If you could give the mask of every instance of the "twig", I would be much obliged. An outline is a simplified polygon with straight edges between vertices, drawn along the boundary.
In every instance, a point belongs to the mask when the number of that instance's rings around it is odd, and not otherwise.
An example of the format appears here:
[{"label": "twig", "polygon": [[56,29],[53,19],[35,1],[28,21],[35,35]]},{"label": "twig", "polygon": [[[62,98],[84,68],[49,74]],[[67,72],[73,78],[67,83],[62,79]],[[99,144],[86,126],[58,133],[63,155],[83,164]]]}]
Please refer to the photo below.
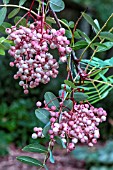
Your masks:
[{"label": "twig", "polygon": [[[25,7],[17,5],[9,4],[3,4],[5,5],[0,5],[0,7],[10,7],[19,8],[24,10],[29,11],[29,9]],[[32,10],[31,9],[31,13],[35,15],[36,17],[37,15],[37,13],[36,13]]]},{"label": "twig", "polygon": [[83,56],[87,50],[96,39],[102,31],[106,26],[109,21],[113,16],[113,12],[110,17],[108,19],[100,30],[92,40],[84,50],[81,55],[80,57],[80,61],[83,57]]}]

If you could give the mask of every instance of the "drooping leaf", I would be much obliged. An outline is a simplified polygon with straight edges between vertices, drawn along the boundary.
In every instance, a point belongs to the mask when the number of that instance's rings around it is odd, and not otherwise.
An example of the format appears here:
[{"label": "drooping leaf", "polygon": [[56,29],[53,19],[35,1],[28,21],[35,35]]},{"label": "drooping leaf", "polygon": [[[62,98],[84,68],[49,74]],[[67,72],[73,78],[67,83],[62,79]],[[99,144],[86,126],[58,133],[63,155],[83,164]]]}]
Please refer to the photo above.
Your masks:
[{"label": "drooping leaf", "polygon": [[100,35],[101,37],[108,40],[113,41],[113,33],[107,32],[101,32]]},{"label": "drooping leaf", "polygon": [[[26,19],[24,17],[19,23],[19,25],[26,26]],[[14,20],[15,25],[22,17],[18,16],[16,16]]]},{"label": "drooping leaf", "polygon": [[66,149],[66,145],[65,144],[60,137],[56,136],[55,138],[56,142],[60,145],[65,149]]},{"label": "drooping leaf", "polygon": [[101,52],[106,51],[112,48],[113,46],[113,42],[106,42],[102,44],[106,46],[104,47],[105,46],[101,47],[103,46],[99,46],[97,52]]},{"label": "drooping leaf", "polygon": [[57,98],[54,94],[50,92],[46,92],[44,96],[44,98],[46,102],[46,105],[47,103],[48,107],[55,106],[58,108],[59,106],[59,102]]},{"label": "drooping leaf", "polygon": [[48,151],[45,147],[37,143],[33,144],[31,144],[26,146],[21,150],[29,152],[44,153],[47,153]]},{"label": "drooping leaf", "polygon": [[83,16],[91,26],[93,26],[98,32],[99,30],[99,29],[93,20],[88,14],[84,13],[82,13]]},{"label": "drooping leaf", "polygon": [[[97,19],[95,19],[94,22],[97,26],[100,31],[100,28],[101,30],[100,25]],[[98,30],[94,29],[96,33],[98,32],[96,31]]]},{"label": "drooping leaf", "polygon": [[47,166],[45,164],[44,166],[45,170],[49,170]]},{"label": "drooping leaf", "polygon": [[73,105],[73,104],[72,100],[68,99],[69,100],[65,100],[63,103],[63,107],[64,105],[63,110],[67,110],[68,111],[72,109]]},{"label": "drooping leaf", "polygon": [[73,50],[77,50],[85,48],[88,44],[86,41],[82,40],[77,42],[76,42],[72,48]]},{"label": "drooping leaf", "polygon": [[51,163],[55,163],[55,161],[51,150],[49,148],[50,157],[49,158]]},{"label": "drooping leaf", "polygon": [[36,109],[35,112],[36,117],[42,122],[46,124],[49,122],[49,118],[50,112],[45,109],[38,108],[40,109]]},{"label": "drooping leaf", "polygon": [[50,6],[53,11],[58,12],[62,11],[65,7],[65,5],[63,1],[64,0],[50,0]]},{"label": "drooping leaf", "polygon": [[4,34],[6,34],[5,30],[7,29],[5,28],[11,28],[12,25],[10,23],[4,22],[3,22],[1,26],[0,24],[0,32]]},{"label": "drooping leaf", "polygon": [[16,158],[18,159],[16,160],[18,160],[26,164],[27,164],[34,166],[39,166],[43,167],[42,161],[41,163],[39,160],[26,156],[20,156]]},{"label": "drooping leaf", "polygon": [[68,30],[65,31],[65,36],[68,38],[72,38],[72,33]]},{"label": "drooping leaf", "polygon": [[4,55],[3,56],[5,55],[5,51],[2,49],[0,49],[0,55]]},{"label": "drooping leaf", "polygon": [[6,7],[2,7],[4,8],[0,9],[0,24],[1,26],[4,21],[7,13],[7,8]]},{"label": "drooping leaf", "polygon": [[3,0],[4,5],[5,4],[8,4],[10,0]]},{"label": "drooping leaf", "polygon": [[55,24],[56,22],[54,19],[54,18],[48,16],[47,18],[46,16],[46,20],[47,24],[48,22],[52,24],[52,23]]},{"label": "drooping leaf", "polygon": [[[85,58],[85,62],[90,65],[90,70],[88,71],[93,70],[92,72],[89,76],[90,79],[91,77],[91,80],[85,81],[85,85],[84,83],[83,87],[87,87],[89,88],[88,92],[86,89],[85,91],[85,95],[86,93],[89,97],[88,96],[88,101],[92,104],[93,104],[106,97],[108,94],[113,88],[113,78],[112,76],[106,77],[106,75],[105,75],[108,71],[109,69],[105,67],[108,66],[112,66],[113,62],[111,57],[111,61],[110,63],[110,59],[108,59],[104,61],[96,57],[95,57],[91,60],[93,61],[87,60]],[[84,63],[84,60],[81,61],[83,61],[82,64]]]},{"label": "drooping leaf", "polygon": [[70,21],[69,24],[68,24],[70,28],[74,28],[74,22],[72,21]]},{"label": "drooping leaf", "polygon": [[9,19],[13,17],[18,14],[18,13],[20,10],[20,8],[16,8],[10,12],[8,16],[8,20]]},{"label": "drooping leaf", "polygon": [[43,129],[43,132],[42,132],[45,137],[46,137],[47,134],[50,128],[51,128],[50,123],[51,122],[48,122]]},{"label": "drooping leaf", "polygon": [[74,96],[75,101],[79,102],[82,101],[87,100],[89,96],[87,94],[80,92],[76,92],[75,91]]},{"label": "drooping leaf", "polygon": [[76,88],[76,87],[73,82],[69,81],[70,80],[66,80],[63,82],[72,88]]},{"label": "drooping leaf", "polygon": [[21,6],[28,0],[19,0],[19,6]]},{"label": "drooping leaf", "polygon": [[86,35],[87,34],[78,29],[75,30],[80,34],[80,37],[81,35],[84,39],[85,37],[86,42],[89,43],[91,42],[90,38]]},{"label": "drooping leaf", "polygon": [[69,24],[67,20],[65,19],[61,19],[68,27],[69,25]]},{"label": "drooping leaf", "polygon": [[76,39],[80,39],[81,38],[80,34],[76,31],[74,33],[74,38]]}]

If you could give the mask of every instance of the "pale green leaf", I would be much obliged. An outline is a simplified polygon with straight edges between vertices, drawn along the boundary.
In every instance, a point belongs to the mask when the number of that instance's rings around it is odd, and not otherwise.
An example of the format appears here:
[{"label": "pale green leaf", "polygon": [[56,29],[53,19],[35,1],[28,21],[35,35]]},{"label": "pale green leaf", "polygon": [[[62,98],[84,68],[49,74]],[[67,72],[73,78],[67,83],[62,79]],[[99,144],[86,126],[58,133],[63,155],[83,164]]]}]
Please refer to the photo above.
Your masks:
[{"label": "pale green leaf", "polygon": [[5,51],[2,49],[0,49],[0,55],[4,55],[3,56],[5,55]]},{"label": "pale green leaf", "polygon": [[19,6],[21,6],[28,0],[19,0]]},{"label": "pale green leaf", "polygon": [[44,132],[42,132],[45,137],[46,137],[46,136],[48,132],[51,127],[50,124],[50,122],[49,122],[44,126],[43,131]]},{"label": "pale green leaf", "polygon": [[55,161],[51,150],[49,148],[50,157],[49,158],[51,163],[55,163]]},{"label": "pale green leaf", "polygon": [[7,8],[6,7],[2,7],[4,8],[0,9],[0,24],[1,26],[4,21],[7,13]]},{"label": "pale green leaf", "polygon": [[26,164],[28,164],[34,166],[39,166],[43,167],[43,166],[42,162],[41,162],[36,159],[26,156],[21,156],[17,157],[17,159],[18,160]]},{"label": "pale green leaf", "polygon": [[100,35],[101,37],[108,40],[113,41],[113,33],[107,32],[101,32]]},{"label": "pale green leaf", "polygon": [[80,102],[80,101],[84,101],[84,100],[88,99],[89,96],[87,94],[80,92],[76,92],[75,91],[74,96],[75,101]]},{"label": "pale green leaf", "polygon": [[44,153],[47,153],[48,151],[45,147],[37,143],[33,144],[31,144],[26,146],[21,150],[29,152]]},{"label": "pale green leaf", "polygon": [[10,0],[3,0],[4,5],[5,4],[8,4]]},{"label": "pale green leaf", "polygon": [[70,80],[65,80],[64,83],[72,88],[76,88],[76,87],[73,82],[69,81]]},{"label": "pale green leaf", "polygon": [[62,11],[65,7],[65,5],[63,1],[61,0],[50,0],[50,6],[53,11],[58,12]]},{"label": "pale green leaf", "polygon": [[82,13],[83,16],[87,21],[90,25],[98,31],[99,31],[99,29],[93,20],[88,14],[84,13]]},{"label": "pale green leaf", "polygon": [[13,17],[18,14],[18,13],[20,10],[20,8],[16,8],[10,12],[8,16],[9,19]]},{"label": "pale green leaf", "polygon": [[57,109],[59,106],[59,102],[57,98],[54,94],[50,92],[46,92],[44,96],[44,98],[46,102],[46,104],[49,106],[47,107],[56,106]]},{"label": "pale green leaf", "polygon": [[49,118],[50,112],[45,109],[38,108],[40,109],[36,109],[35,112],[36,117],[42,122],[46,124],[49,122]]},{"label": "pale green leaf", "polygon": [[12,25],[10,23],[4,22],[3,22],[1,26],[0,24],[0,32],[4,34],[8,34],[5,32],[6,28],[11,28]]}]

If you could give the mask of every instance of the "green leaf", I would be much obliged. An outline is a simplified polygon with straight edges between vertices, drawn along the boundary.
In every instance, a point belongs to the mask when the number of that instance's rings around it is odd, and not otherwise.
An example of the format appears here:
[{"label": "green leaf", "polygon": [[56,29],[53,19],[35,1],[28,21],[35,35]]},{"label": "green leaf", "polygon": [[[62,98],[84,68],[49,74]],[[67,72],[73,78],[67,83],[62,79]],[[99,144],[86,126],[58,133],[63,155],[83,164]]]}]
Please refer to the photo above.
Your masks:
[{"label": "green leaf", "polygon": [[49,122],[49,118],[50,112],[45,109],[42,109],[40,108],[35,110],[35,114],[38,119],[45,124],[47,124]]},{"label": "green leaf", "polygon": [[50,157],[49,158],[51,163],[55,163],[55,161],[51,150],[49,148]]},{"label": "green leaf", "polygon": [[18,13],[20,10],[20,8],[15,8],[14,10],[9,13],[8,18],[9,19],[13,17],[18,14]]},{"label": "green leaf", "polygon": [[93,48],[94,46],[99,47],[106,47],[106,46],[103,42],[103,44],[99,42],[95,42],[97,43],[92,43]]},{"label": "green leaf", "polygon": [[[100,31],[100,28],[101,30],[100,25],[97,19],[95,19],[94,22],[97,26]],[[96,31],[95,30],[95,32],[96,32]]]},{"label": "green leaf", "polygon": [[100,47],[99,45],[97,52],[101,52],[106,51],[112,48],[113,46],[113,42],[106,42],[102,44],[106,46],[104,47],[105,46],[101,47],[103,46]]},{"label": "green leaf", "polygon": [[89,43],[91,42],[90,38],[86,35],[87,34],[78,29],[75,30],[80,34],[81,37],[82,35],[83,39],[84,37],[88,44]]},{"label": "green leaf", "polygon": [[101,32],[100,35],[101,37],[108,40],[113,41],[113,34],[109,32]]},{"label": "green leaf", "polygon": [[75,31],[74,34],[74,38],[76,39],[80,39],[81,37],[77,31]]},{"label": "green leaf", "polygon": [[8,34],[5,32],[6,28],[11,28],[12,25],[10,23],[4,22],[3,22],[1,26],[0,24],[0,32],[4,34]]},{"label": "green leaf", "polygon": [[72,21],[70,21],[69,24],[68,24],[70,28],[74,28],[74,22]]},{"label": "green leaf", "polygon": [[5,4],[8,4],[10,0],[3,0],[4,5]]},{"label": "green leaf", "polygon": [[69,25],[69,24],[67,20],[65,19],[61,19],[68,27]]},{"label": "green leaf", "polygon": [[0,9],[0,24],[1,26],[4,21],[7,13],[7,8],[6,7],[2,7],[4,8]]},{"label": "green leaf", "polygon": [[49,170],[45,164],[44,166],[45,170]]},{"label": "green leaf", "polygon": [[51,122],[48,122],[43,129],[43,132],[42,132],[45,137],[46,137],[47,134],[50,128],[51,128],[50,123]]},{"label": "green leaf", "polygon": [[33,144],[31,144],[26,146],[21,150],[29,152],[44,153],[47,153],[48,151],[45,147],[37,143]]},{"label": "green leaf", "polygon": [[28,0],[20,0],[19,2],[19,6],[21,6]]},{"label": "green leaf", "polygon": [[4,55],[3,56],[5,55],[5,51],[2,49],[0,49],[0,55]]},{"label": "green leaf", "polygon": [[68,92],[71,92],[71,88],[67,85],[65,84],[61,84],[61,88]]},{"label": "green leaf", "polygon": [[72,88],[76,88],[76,87],[73,82],[69,81],[70,80],[66,80],[63,82]]},{"label": "green leaf", "polygon": [[58,12],[62,11],[65,7],[65,5],[63,1],[61,0],[50,0],[50,6],[53,11]]},{"label": "green leaf", "polygon": [[58,108],[59,106],[59,102],[57,98],[54,94],[50,92],[46,92],[44,96],[44,98],[46,102],[46,105],[47,103],[48,107],[55,106]]},{"label": "green leaf", "polygon": [[[26,19],[24,17],[19,23],[19,25],[26,26]],[[18,16],[16,16],[14,20],[15,25],[22,17]]]},{"label": "green leaf", "polygon": [[73,104],[72,100],[68,99],[69,100],[65,100],[63,103],[63,106],[67,107],[62,109],[64,110],[67,110],[68,111],[72,109],[73,105]]},{"label": "green leaf", "polygon": [[54,19],[54,18],[48,16],[47,18],[46,16],[46,20],[47,24],[48,22],[52,24],[55,24],[56,22]]},{"label": "green leaf", "polygon": [[71,32],[68,30],[65,31],[65,36],[68,38],[72,38],[72,32]]},{"label": "green leaf", "polygon": [[88,14],[84,13],[82,13],[83,16],[87,21],[90,25],[98,31],[99,31],[99,29],[93,20]]},{"label": "green leaf", "polygon": [[60,137],[56,136],[55,137],[56,142],[60,145],[65,149],[66,149],[66,145],[65,144]]},{"label": "green leaf", "polygon": [[78,101],[83,101],[87,99],[88,99],[89,96],[87,94],[80,92],[76,92],[75,91],[74,96],[75,101],[80,102]]},{"label": "green leaf", "polygon": [[86,41],[82,40],[77,42],[76,42],[72,48],[73,50],[77,50],[85,48],[88,44]]},{"label": "green leaf", "polygon": [[34,166],[39,166],[43,167],[43,166],[42,162],[39,161],[33,158],[26,156],[20,156],[16,158],[18,159],[16,160],[18,160],[26,164],[28,164]]}]

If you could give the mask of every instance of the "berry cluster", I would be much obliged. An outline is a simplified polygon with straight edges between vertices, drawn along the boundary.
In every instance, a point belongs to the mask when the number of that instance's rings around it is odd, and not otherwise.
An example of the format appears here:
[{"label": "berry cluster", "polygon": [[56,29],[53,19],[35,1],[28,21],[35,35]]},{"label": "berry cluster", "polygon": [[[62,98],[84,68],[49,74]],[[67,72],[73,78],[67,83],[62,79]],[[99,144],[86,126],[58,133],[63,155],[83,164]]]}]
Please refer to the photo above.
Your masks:
[{"label": "berry cluster", "polygon": [[49,82],[50,81],[50,77],[55,78],[57,77],[58,73],[58,64],[57,62],[49,52],[48,53],[49,48],[53,49],[57,48],[59,52],[60,56],[60,61],[65,62],[67,58],[66,57],[67,54],[70,54],[71,50],[71,48],[67,46],[70,44],[70,43],[64,35],[65,33],[65,29],[61,28],[58,30],[52,29],[48,29],[46,26],[46,22],[42,27],[42,23],[40,18],[39,20],[34,23],[30,24],[29,28],[22,26],[21,25],[18,29],[14,25],[11,29],[7,27],[6,32],[9,34],[8,39],[13,41],[15,45],[10,48],[9,53],[10,55],[14,57],[14,62],[10,62],[10,66],[13,67],[15,64],[18,69],[17,74],[14,75],[14,78],[17,79],[20,77],[21,81],[19,83],[20,86],[23,86],[24,90],[24,93],[27,94],[28,92],[28,87],[33,88],[39,85],[40,82],[45,84]]},{"label": "berry cluster", "polygon": [[[55,106],[52,106],[50,109],[45,103],[45,109],[49,111],[51,116],[50,120],[51,124],[51,129],[49,130],[50,138],[53,142],[54,145],[55,140],[54,136],[59,136],[62,140],[67,146],[67,150],[70,151],[71,151],[75,148],[75,144],[79,141],[82,143],[86,143],[90,146],[92,146],[97,143],[97,138],[99,138],[100,134],[99,135],[99,130],[97,127],[101,122],[106,120],[107,113],[106,112],[103,108],[95,108],[92,106],[88,104],[82,104],[84,103],[79,104],[75,103],[73,109],[69,111],[63,110],[60,109],[60,112],[57,111]],[[39,106],[40,105],[38,101],[37,106]],[[63,108],[62,106],[62,102],[61,105],[62,109]]]},{"label": "berry cluster", "polygon": [[37,128],[39,127],[34,127],[34,129],[33,129],[35,133],[32,134],[32,138],[35,139],[37,139],[37,137],[43,137],[42,130],[42,128],[41,127]]}]

